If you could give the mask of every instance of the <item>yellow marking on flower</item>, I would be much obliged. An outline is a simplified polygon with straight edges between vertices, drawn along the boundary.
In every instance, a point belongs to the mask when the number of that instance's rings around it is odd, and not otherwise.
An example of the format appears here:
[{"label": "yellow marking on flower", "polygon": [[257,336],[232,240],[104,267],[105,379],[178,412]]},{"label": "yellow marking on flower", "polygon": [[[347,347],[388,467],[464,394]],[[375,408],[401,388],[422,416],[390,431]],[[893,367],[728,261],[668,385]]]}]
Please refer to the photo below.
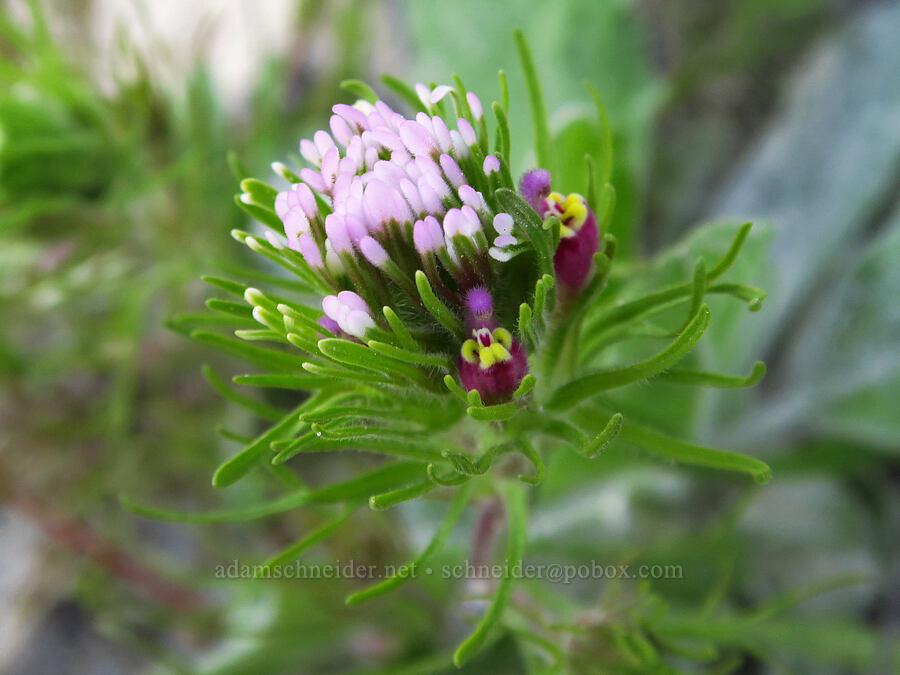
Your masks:
[{"label": "yellow marking on flower", "polygon": [[466,340],[461,347],[461,357],[469,363],[479,362],[480,368],[486,370],[499,362],[503,362],[512,358],[510,352],[513,340],[511,333],[503,328],[498,328],[493,331],[485,327],[472,330],[473,339]]},{"label": "yellow marking on flower", "polygon": [[474,340],[470,339],[464,342],[461,349],[461,355],[468,363],[474,363],[479,359],[476,355],[478,350],[478,346]]},{"label": "yellow marking on flower", "polygon": [[585,198],[577,193],[571,193],[566,196],[555,192],[549,195],[547,199],[549,207],[548,215],[557,215],[561,221],[560,232],[561,238],[568,238],[573,236],[587,220],[588,214],[588,208]]},{"label": "yellow marking on flower", "polygon": [[497,361],[504,361],[511,358],[510,354],[504,346],[498,342],[494,342],[490,347],[493,354]]},{"label": "yellow marking on flower", "polygon": [[496,340],[507,349],[507,350],[511,348],[512,341],[512,337],[510,333],[506,329],[502,328],[498,328],[493,331],[493,336],[495,340]]},{"label": "yellow marking on flower", "polygon": [[487,347],[483,347],[478,351],[480,364],[480,368],[486,370],[496,363],[495,355],[490,345]]}]

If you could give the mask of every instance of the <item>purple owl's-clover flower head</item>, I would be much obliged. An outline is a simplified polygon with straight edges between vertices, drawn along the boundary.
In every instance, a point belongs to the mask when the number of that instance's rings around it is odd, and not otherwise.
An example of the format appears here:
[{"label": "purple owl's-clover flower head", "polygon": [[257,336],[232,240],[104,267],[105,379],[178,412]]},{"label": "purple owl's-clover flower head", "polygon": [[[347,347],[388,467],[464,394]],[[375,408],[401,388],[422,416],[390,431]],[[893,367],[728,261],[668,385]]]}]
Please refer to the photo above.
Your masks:
[{"label": "purple owl's-clover flower head", "polygon": [[547,170],[538,168],[524,173],[519,184],[520,194],[543,219],[555,215],[561,222],[559,243],[554,256],[554,269],[557,282],[570,294],[575,294],[583,287],[590,272],[593,258],[599,247],[599,234],[595,216],[584,197],[575,193],[565,196],[550,189],[551,176]]},{"label": "purple owl's-clover flower head", "polygon": [[[332,291],[321,301],[324,314],[316,320],[325,333],[366,344],[392,330],[378,309],[382,308],[417,314],[413,321],[433,322],[442,312],[426,306],[417,275],[424,274],[437,300],[460,321],[462,335],[440,334],[446,348],[459,353],[459,379],[467,389],[478,389],[485,401],[507,400],[528,369],[523,348],[498,322],[492,290],[504,273],[503,264],[519,253],[523,244],[513,234],[515,224],[511,215],[502,210],[494,192],[500,188],[510,189],[506,158],[486,152],[487,141],[481,101],[472,92],[462,92],[465,103],[458,118],[444,117],[442,99],[456,90],[449,86],[428,87],[420,84],[414,88],[425,110],[410,120],[381,101],[334,105],[328,130],[320,130],[300,142],[300,153],[309,165],[300,169],[289,188],[278,193],[273,206],[283,225],[286,242],[271,232],[266,235],[273,246],[295,251],[307,276],[318,286]],[[479,345],[475,372],[471,367],[476,341]]]}]

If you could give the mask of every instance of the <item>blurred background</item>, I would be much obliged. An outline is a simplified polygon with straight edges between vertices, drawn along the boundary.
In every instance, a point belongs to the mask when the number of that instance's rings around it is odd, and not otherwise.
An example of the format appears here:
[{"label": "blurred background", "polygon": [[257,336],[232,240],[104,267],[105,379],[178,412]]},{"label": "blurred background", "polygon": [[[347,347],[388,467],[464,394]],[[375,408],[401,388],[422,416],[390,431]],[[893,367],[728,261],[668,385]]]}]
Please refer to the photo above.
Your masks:
[{"label": "blurred background", "polygon": [[[200,375],[201,362],[237,373],[240,368],[183,337],[207,294],[200,274],[231,271],[262,280],[273,271],[259,267],[227,233],[250,224],[231,199],[238,187],[227,162],[228,152],[253,174],[275,183],[268,163],[295,155],[299,139],[324,126],[333,102],[353,100],[337,86],[346,77],[375,82],[383,71],[414,81],[447,81],[453,71],[486,102],[495,99],[498,68],[510,75],[513,163],[518,173],[529,167],[530,121],[511,31],[521,26],[532,43],[558,145],[580,151],[600,143],[585,80],[595,84],[607,107],[616,149],[614,230],[627,257],[673,256],[708,245],[692,234],[698,223],[752,219],[757,225],[739,265],[743,278],[770,292],[762,312],[727,311],[702,356],[709,369],[736,373],[760,357],[770,366],[764,383],[745,393],[675,392],[659,401],[659,423],[686,437],[750,452],[772,464],[775,478],[759,489],[721,475],[690,475],[654,462],[551,462],[530,533],[537,557],[624,559],[637,550],[648,560],[683,563],[687,578],[659,590],[671,604],[696,604],[718,585],[729,608],[753,608],[813,581],[858,574],[862,580],[796,605],[770,621],[729,632],[740,673],[897,673],[900,592],[900,3],[869,0],[511,0],[503,3],[480,0],[209,0],[1,0],[0,20],[0,671],[12,674],[154,672],[254,673],[395,672],[453,644],[453,622],[440,614],[455,595],[435,581],[359,611],[344,609],[342,584],[225,583],[211,578],[216,563],[262,560],[304,530],[303,513],[232,525],[178,526],[137,518],[119,505],[118,494],[189,510],[252,501],[269,490],[260,479],[217,493],[208,485],[212,468],[237,446],[214,431],[225,421],[252,436],[255,420],[236,412]],[[394,561],[419,547],[438,511],[426,503],[370,520],[364,534],[341,532],[322,559],[359,556]],[[470,672],[526,672],[514,646],[502,640]],[[579,163],[557,179],[577,190],[583,180]]]}]

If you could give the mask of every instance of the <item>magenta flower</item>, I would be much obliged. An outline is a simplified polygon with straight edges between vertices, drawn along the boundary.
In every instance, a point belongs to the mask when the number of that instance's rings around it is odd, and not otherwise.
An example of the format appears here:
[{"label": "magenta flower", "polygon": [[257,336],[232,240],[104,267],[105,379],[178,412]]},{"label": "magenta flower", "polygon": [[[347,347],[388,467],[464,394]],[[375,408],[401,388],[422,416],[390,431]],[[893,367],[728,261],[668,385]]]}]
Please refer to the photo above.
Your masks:
[{"label": "magenta flower", "polygon": [[477,389],[486,405],[508,400],[519,385],[527,372],[527,360],[521,345],[508,331],[502,328],[490,329],[486,327],[471,331],[473,337],[464,341],[458,361],[459,375],[463,388],[469,391]]},{"label": "magenta flower", "polygon": [[557,216],[561,222],[559,243],[553,259],[556,279],[569,294],[577,293],[583,286],[590,272],[594,255],[599,247],[599,234],[595,216],[584,197],[575,193],[565,196],[556,192],[551,192],[551,177],[548,171],[538,168],[526,172],[520,180],[519,191],[522,196],[542,218]]}]

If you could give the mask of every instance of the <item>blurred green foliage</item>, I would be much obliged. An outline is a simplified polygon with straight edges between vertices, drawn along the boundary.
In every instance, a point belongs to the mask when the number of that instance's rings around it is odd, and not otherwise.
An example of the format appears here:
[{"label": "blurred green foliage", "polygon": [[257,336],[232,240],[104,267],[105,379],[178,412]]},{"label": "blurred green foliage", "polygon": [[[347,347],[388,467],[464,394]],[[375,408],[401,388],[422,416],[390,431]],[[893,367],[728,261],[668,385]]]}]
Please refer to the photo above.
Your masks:
[{"label": "blurred green foliage", "polygon": [[[510,27],[520,25],[530,37],[551,109],[564,108],[550,128],[569,159],[558,171],[566,184],[583,184],[583,153],[599,145],[596,112],[583,80],[595,82],[606,106],[618,160],[612,179],[619,195],[613,230],[639,270],[642,251],[662,251],[653,284],[684,278],[695,256],[722,250],[729,223],[712,224],[666,250],[709,206],[710,194],[771,113],[782,80],[776,77],[811,41],[845,18],[846,9],[824,0],[732,0],[720,3],[595,1],[479,3],[430,1],[395,3],[297,3],[296,50],[324,31],[339,45],[330,68],[291,53],[266,65],[242,119],[219,105],[206,70],[198,64],[179,91],[163,91],[126,45],[118,57],[137,74],[118,80],[114,93],[102,93],[85,64],[56,40],[39,9],[23,25],[0,9],[0,374],[0,495],[37,494],[179,582],[229,598],[182,617],[111,579],[106,569],[86,563],[73,591],[108,633],[170,669],[220,673],[292,672],[300,662],[311,672],[451,672],[449,646],[466,627],[439,612],[455,589],[435,579],[372,608],[345,610],[338,605],[351,584],[211,582],[211,564],[278,549],[312,524],[294,513],[265,522],[192,529],[186,541],[173,528],[136,522],[117,507],[115,493],[154,494],[174,505],[200,508],[222,498],[204,485],[208,467],[229,451],[210,433],[224,418],[236,433],[254,434],[254,422],[225,408],[197,374],[210,353],[161,328],[167,316],[201,306],[200,273],[219,268],[256,280],[273,270],[255,270],[226,233],[247,223],[230,199],[234,183],[225,158],[229,149],[257,173],[324,120],[342,78],[370,75],[371,49],[399,49],[369,27],[385,21],[406,39],[400,74],[425,80],[454,71],[475,91],[495,91],[495,69],[504,67],[510,80],[513,139],[529,138],[529,123]],[[776,477],[766,489],[673,470],[618,444],[594,462],[551,452],[530,538],[537,560],[577,563],[589,559],[683,565],[687,576],[677,583],[580,585],[534,592],[548,612],[537,622],[582,621],[583,632],[557,638],[589,664],[619,655],[609,615],[701,654],[713,634],[734,658],[702,672],[892,673],[896,661],[898,465],[896,346],[897,222],[895,215],[846,265],[823,300],[811,299],[803,313],[813,317],[797,335],[784,371],[778,399],[735,393],[714,409],[702,394],[673,386],[654,403],[651,421],[677,434],[714,437],[736,427],[738,444],[772,425],[781,435],[764,437]],[[442,504],[422,503],[391,517],[369,515],[355,525],[367,541],[347,535],[310,556],[321,562],[365,556],[366,562],[393,563],[411,552],[442,514]],[[716,368],[736,354],[752,358],[755,344],[731,309],[714,305],[709,345],[694,356],[698,367]],[[552,660],[546,647],[524,638],[502,640],[465,672],[542,672]],[[774,620],[765,610],[824,590],[803,583],[812,564],[828,580],[860,567],[870,581],[824,595]],[[771,229],[757,228],[735,270],[778,292],[769,265]],[[258,477],[224,498],[241,504],[269,495],[276,478]],[[436,564],[463,556],[467,542],[455,536]],[[512,147],[517,172],[530,165],[525,147]],[[622,406],[642,401],[638,385],[615,401]],[[666,599],[669,615],[653,615],[654,598]],[[335,478],[314,462],[309,469],[318,480]]]}]

